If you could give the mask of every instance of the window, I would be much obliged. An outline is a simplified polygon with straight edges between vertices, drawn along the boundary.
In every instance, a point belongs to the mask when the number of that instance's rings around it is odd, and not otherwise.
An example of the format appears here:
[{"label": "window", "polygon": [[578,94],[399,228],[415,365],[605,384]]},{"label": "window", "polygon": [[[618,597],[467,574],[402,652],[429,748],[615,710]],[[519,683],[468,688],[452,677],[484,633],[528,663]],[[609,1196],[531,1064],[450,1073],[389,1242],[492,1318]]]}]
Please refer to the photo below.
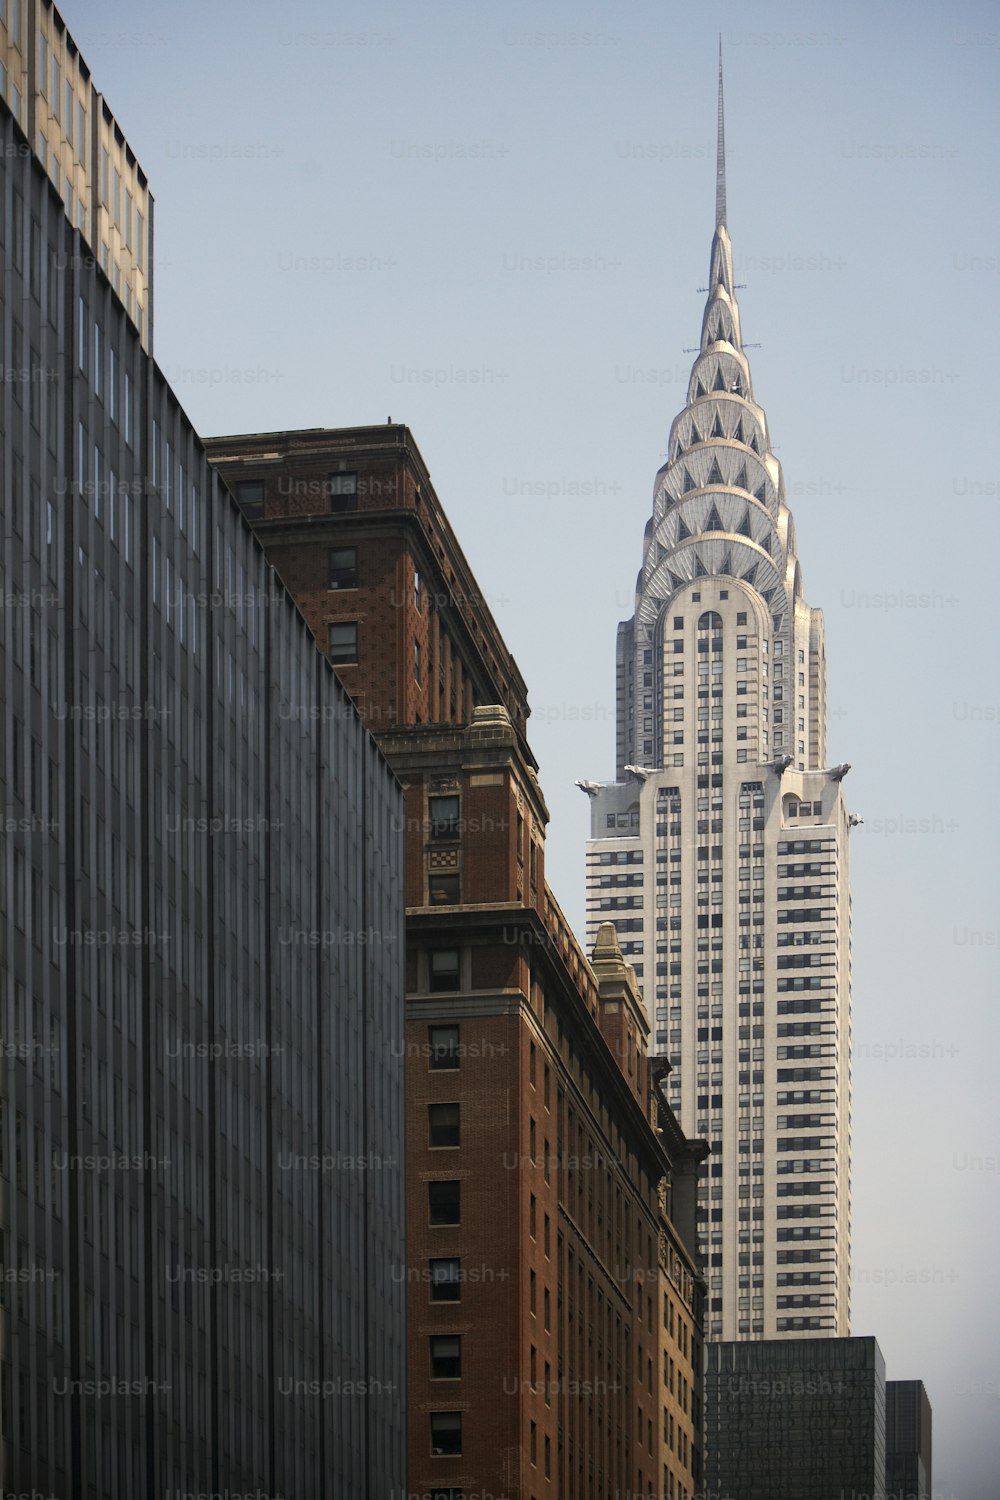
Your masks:
[{"label": "window", "polygon": [[441,795],[430,796],[428,804],[430,827],[430,834],[432,838],[455,836],[459,827],[460,802],[458,794]]},{"label": "window", "polygon": [[433,906],[458,905],[461,900],[461,882],[459,873],[450,873],[432,872],[429,876],[428,884],[429,888],[429,904]]},{"label": "window", "polygon": [[436,1412],[430,1414],[431,1442],[431,1451],[433,1456],[448,1456],[461,1455],[462,1451],[461,1412]]},{"label": "window", "polygon": [[236,498],[241,510],[248,519],[254,519],[263,516],[264,508],[264,489],[263,482],[258,480],[238,482],[235,487]]},{"label": "window", "polygon": [[458,949],[440,949],[431,951],[429,959],[429,988],[431,992],[457,991],[460,987],[459,953]]},{"label": "window", "polygon": [[421,648],[419,642],[414,642],[414,674],[415,680],[418,684],[422,681],[421,674],[422,669],[421,662]]},{"label": "window", "polygon": [[455,1302],[460,1300],[461,1279],[459,1257],[454,1257],[430,1258],[428,1263],[430,1276],[430,1300],[434,1302]]},{"label": "window", "polygon": [[108,406],[112,421],[117,425],[118,421],[118,390],[117,357],[116,352],[113,346],[109,346]]},{"label": "window", "polygon": [[459,1025],[437,1025],[428,1027],[428,1036],[430,1068],[435,1070],[454,1069],[459,1066]]},{"label": "window", "polygon": [[431,1226],[456,1225],[460,1223],[460,1181],[455,1179],[430,1181],[427,1185],[428,1191],[429,1222]]},{"label": "window", "polygon": [[358,623],[354,621],[339,621],[328,623],[328,651],[330,660],[335,664],[347,664],[356,663],[358,659]]},{"label": "window", "polygon": [[343,548],[331,548],[329,552],[329,589],[342,589],[355,588],[358,582],[357,571],[357,547],[345,547]]},{"label": "window", "polygon": [[430,1363],[432,1379],[456,1379],[461,1377],[461,1338],[457,1335],[430,1336]]},{"label": "window", "polygon": [[444,1103],[428,1105],[428,1143],[431,1148],[456,1147],[460,1145],[459,1130],[459,1103]]},{"label": "window", "polygon": [[340,473],[329,476],[327,485],[331,512],[345,512],[357,509],[357,474]]}]

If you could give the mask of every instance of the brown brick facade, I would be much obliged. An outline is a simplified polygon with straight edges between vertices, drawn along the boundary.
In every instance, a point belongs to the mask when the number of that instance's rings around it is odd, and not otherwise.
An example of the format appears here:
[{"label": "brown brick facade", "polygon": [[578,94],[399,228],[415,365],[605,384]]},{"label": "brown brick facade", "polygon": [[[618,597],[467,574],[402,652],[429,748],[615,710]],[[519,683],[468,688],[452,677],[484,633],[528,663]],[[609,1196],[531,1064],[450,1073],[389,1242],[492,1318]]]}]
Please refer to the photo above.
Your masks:
[{"label": "brown brick facade", "polygon": [[[685,1140],[650,1077],[645,1011],[610,926],[588,963],[544,880],[545,805],[525,735],[527,704],[523,683],[446,521],[407,428],[392,427],[212,440],[209,454],[254,518],[260,541],[325,649],[331,624],[358,622],[357,660],[337,668],[403,787],[406,818],[409,1492],[518,1500],[688,1500],[698,1485],[701,1286],[693,1257],[695,1147]],[[684,1195],[684,1239],[670,1218],[673,1192]]]},{"label": "brown brick facade", "polygon": [[253,525],[284,585],[294,597],[323,651],[330,649],[330,625],[356,626],[356,657],[334,662],[367,727],[376,734],[396,725],[467,722],[476,703],[503,702],[523,736],[528,712],[525,687],[432,488],[427,470],[407,428],[389,423],[384,427],[208,439],[208,454]]}]

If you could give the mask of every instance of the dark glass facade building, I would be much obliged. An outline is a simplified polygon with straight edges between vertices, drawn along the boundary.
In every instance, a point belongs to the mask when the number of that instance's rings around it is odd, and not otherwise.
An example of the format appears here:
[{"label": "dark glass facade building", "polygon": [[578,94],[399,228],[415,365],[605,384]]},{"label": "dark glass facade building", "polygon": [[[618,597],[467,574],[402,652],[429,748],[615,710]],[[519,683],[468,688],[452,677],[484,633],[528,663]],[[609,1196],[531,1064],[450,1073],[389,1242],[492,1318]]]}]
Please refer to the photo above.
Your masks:
[{"label": "dark glass facade building", "polygon": [[884,1360],[874,1337],[710,1343],[705,1346],[705,1490],[730,1500],[885,1500],[886,1428],[886,1388]]},{"label": "dark glass facade building", "polygon": [[402,825],[398,786],[225,489],[114,288],[5,104],[0,103],[0,285],[4,379],[0,388],[0,787],[0,1488],[84,1500],[231,1491],[307,1500],[387,1495],[405,1487],[405,1289],[389,1272],[404,1259]]},{"label": "dark glass facade building", "polygon": [[921,1381],[888,1381],[886,1388],[886,1500],[929,1500],[933,1493],[932,1476],[932,1413],[926,1391]]}]

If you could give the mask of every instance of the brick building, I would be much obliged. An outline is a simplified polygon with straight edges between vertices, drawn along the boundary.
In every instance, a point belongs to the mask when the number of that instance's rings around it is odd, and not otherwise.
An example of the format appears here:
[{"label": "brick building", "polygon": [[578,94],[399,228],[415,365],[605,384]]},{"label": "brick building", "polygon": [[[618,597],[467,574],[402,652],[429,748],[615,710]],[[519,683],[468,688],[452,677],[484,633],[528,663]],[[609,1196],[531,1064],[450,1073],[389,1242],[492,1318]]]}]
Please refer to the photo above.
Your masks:
[{"label": "brick building", "polygon": [[212,439],[207,445],[213,460],[267,548],[269,556],[373,732],[400,725],[467,724],[474,704],[497,702],[505,705],[523,741],[527,717],[526,688],[432,487],[426,466],[406,426],[390,425],[329,431],[324,429]]},{"label": "brick building", "polygon": [[636,984],[610,923],[602,928],[589,963],[544,881],[546,810],[525,731],[528,713],[524,684],[444,515],[408,429],[392,426],[213,439],[208,451],[377,738],[404,789],[407,932],[407,1255],[409,1460],[409,1489],[454,1500],[476,1493],[530,1500],[652,1495],[688,1500],[700,1483],[702,1285],[693,1252],[696,1165],[706,1149],[684,1138],[647,1060],[648,1025]]}]

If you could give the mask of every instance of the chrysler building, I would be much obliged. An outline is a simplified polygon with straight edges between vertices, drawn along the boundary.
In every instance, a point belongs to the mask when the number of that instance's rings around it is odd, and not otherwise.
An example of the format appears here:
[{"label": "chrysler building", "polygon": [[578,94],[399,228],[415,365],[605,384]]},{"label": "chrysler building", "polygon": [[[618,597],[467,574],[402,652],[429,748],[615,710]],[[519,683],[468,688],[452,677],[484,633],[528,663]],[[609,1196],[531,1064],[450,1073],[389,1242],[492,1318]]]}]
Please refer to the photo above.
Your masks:
[{"label": "chrysler building", "polygon": [[699,1170],[698,1223],[709,1286],[706,1330],[710,1339],[846,1336],[850,1320],[851,939],[848,812],[842,787],[847,765],[827,766],[825,641],[822,612],[806,603],[792,517],[765,413],[756,399],[741,334],[726,210],[722,73],[720,57],[716,210],[706,305],[685,406],[672,422],[666,462],[656,476],[631,618],[617,627],[617,780],[580,783],[591,799],[591,836],[587,845],[587,942],[594,943],[600,922],[612,920],[640,981],[657,1052],[670,1061],[666,1091],[687,1135],[708,1139],[713,1152]]}]

